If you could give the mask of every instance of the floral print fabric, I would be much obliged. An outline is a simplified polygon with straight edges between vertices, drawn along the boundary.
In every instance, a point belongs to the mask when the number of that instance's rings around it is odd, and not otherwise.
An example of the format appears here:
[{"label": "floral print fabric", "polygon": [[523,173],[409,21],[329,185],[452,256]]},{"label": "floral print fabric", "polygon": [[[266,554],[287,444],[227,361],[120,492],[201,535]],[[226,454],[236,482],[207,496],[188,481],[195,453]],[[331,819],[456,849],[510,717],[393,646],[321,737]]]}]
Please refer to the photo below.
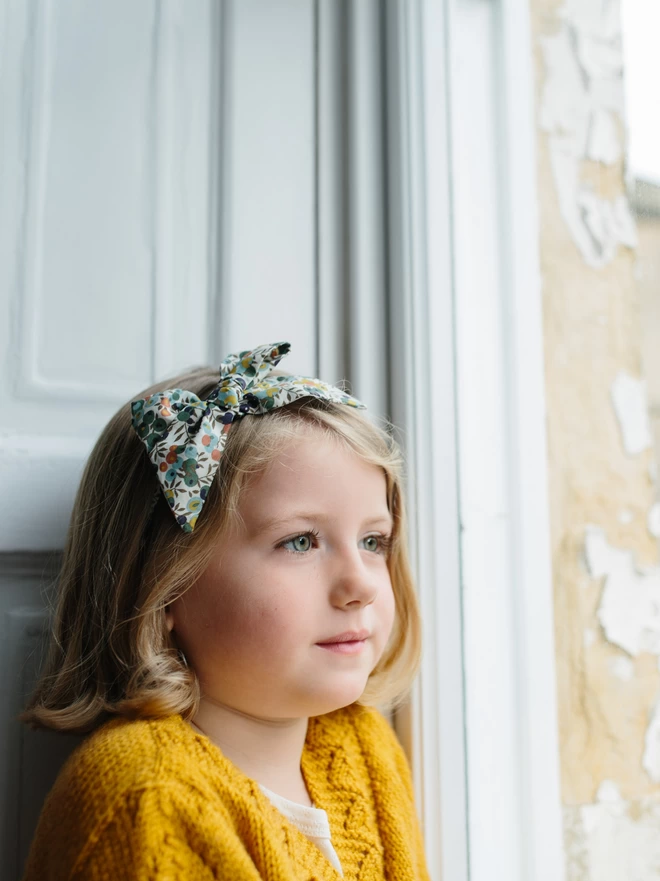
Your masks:
[{"label": "floral print fabric", "polygon": [[133,428],[144,444],[157,473],[163,491],[177,522],[184,532],[192,532],[218,467],[228,432],[234,420],[248,414],[262,415],[304,397],[313,397],[358,408],[365,408],[358,400],[321,380],[300,376],[267,375],[290,350],[290,343],[282,342],[230,355],[220,364],[220,383],[205,402],[193,393],[182,389],[171,389],[131,402]]}]

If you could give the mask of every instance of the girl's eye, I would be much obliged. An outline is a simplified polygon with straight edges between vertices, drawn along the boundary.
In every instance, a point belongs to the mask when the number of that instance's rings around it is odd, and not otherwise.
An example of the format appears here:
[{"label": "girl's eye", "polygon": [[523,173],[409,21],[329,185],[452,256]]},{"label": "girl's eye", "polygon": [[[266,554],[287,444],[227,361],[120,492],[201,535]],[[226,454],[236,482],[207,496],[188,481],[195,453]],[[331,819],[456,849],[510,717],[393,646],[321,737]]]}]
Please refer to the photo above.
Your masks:
[{"label": "girl's eye", "polygon": [[305,553],[312,548],[312,543],[313,533],[304,533],[282,542],[281,546],[294,553]]},{"label": "girl's eye", "polygon": [[363,540],[365,549],[372,552],[388,554],[391,548],[392,543],[391,536],[377,535],[371,535],[373,536],[368,536]]}]

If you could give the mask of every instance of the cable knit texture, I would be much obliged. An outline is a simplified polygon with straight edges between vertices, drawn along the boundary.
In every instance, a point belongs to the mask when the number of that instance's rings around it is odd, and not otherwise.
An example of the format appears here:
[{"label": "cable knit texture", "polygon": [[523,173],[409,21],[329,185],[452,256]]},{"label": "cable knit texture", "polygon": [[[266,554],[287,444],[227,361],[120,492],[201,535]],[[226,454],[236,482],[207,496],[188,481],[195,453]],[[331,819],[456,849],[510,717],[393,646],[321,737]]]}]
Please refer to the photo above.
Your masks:
[{"label": "cable knit texture", "polygon": [[[244,775],[208,738],[196,733],[179,715],[157,720],[111,720],[88,737],[67,761],[45,803],[26,866],[24,881],[162,881],[185,879],[189,881],[340,881],[341,877],[315,845],[272,805],[257,783]],[[406,758],[388,722],[374,709],[354,705],[310,720],[302,760],[303,775],[315,805],[327,811],[333,842],[344,872],[344,881],[428,881],[419,826],[416,817],[410,773]]]}]

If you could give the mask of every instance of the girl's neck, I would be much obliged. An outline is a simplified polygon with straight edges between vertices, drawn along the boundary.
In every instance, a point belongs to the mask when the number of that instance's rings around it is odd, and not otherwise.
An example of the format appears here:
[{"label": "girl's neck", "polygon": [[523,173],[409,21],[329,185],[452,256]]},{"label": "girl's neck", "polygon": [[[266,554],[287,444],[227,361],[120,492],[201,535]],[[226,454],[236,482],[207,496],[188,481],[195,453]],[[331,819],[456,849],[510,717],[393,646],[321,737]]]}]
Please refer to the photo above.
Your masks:
[{"label": "girl's neck", "polygon": [[192,724],[220,748],[223,754],[247,776],[279,795],[305,805],[312,805],[301,771],[301,758],[307,732],[308,718],[273,720],[251,716],[203,696]]}]

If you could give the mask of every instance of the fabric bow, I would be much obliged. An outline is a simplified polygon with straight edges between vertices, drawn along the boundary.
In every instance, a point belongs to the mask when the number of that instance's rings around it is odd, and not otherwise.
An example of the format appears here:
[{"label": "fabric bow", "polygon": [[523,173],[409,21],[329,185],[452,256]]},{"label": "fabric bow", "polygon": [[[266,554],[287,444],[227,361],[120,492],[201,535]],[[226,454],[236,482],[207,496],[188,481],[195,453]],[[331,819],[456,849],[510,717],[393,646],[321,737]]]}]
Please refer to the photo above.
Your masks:
[{"label": "fabric bow", "polygon": [[144,444],[157,473],[161,487],[176,519],[184,532],[192,532],[218,467],[230,427],[234,420],[248,414],[262,415],[303,397],[314,397],[363,409],[365,405],[339,389],[317,379],[300,376],[267,376],[291,348],[287,341],[229,355],[220,366],[220,382],[205,402],[192,392],[181,389],[169,389],[133,402],[131,406],[133,428]]}]

